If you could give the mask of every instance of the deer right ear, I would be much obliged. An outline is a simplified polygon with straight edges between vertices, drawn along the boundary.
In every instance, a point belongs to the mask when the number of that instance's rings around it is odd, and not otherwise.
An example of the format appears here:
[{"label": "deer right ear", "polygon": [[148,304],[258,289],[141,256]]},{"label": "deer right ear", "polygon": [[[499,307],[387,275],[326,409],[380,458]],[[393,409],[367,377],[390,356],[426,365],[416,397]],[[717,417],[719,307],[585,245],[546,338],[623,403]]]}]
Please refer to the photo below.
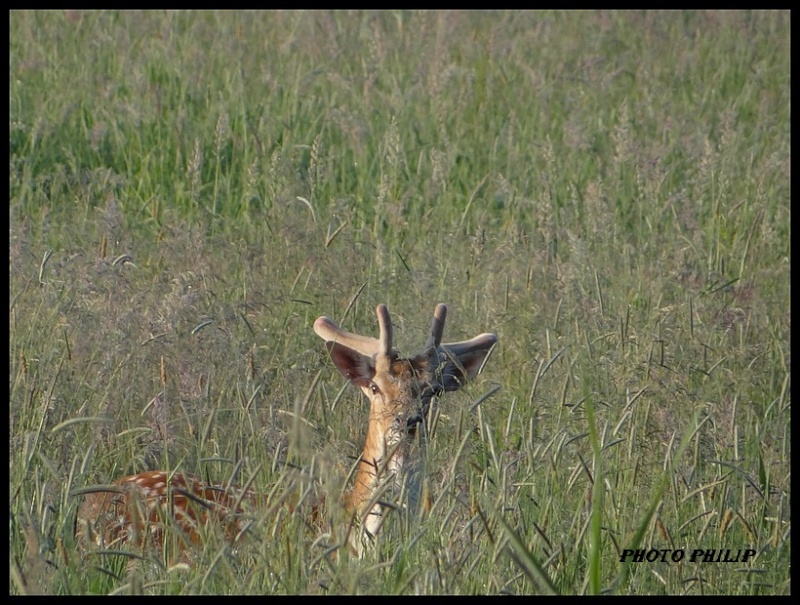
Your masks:
[{"label": "deer right ear", "polygon": [[348,347],[332,341],[327,341],[326,346],[333,362],[340,373],[348,380],[359,387],[364,386],[371,381],[375,374],[375,370],[369,358]]}]

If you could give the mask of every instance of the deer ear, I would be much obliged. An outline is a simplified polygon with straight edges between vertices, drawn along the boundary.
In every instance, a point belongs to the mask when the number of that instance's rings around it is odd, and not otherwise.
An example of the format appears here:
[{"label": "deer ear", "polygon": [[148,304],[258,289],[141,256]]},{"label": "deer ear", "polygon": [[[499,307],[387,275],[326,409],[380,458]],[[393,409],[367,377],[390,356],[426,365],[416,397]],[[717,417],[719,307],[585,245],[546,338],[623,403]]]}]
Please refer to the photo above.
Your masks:
[{"label": "deer ear", "polygon": [[449,359],[442,370],[442,385],[445,391],[454,391],[463,387],[467,382],[475,377],[489,352],[489,349],[467,352]]},{"label": "deer ear", "polygon": [[349,381],[358,386],[365,386],[374,376],[375,370],[369,358],[348,347],[331,341],[327,341],[326,346],[333,362],[340,373]]}]

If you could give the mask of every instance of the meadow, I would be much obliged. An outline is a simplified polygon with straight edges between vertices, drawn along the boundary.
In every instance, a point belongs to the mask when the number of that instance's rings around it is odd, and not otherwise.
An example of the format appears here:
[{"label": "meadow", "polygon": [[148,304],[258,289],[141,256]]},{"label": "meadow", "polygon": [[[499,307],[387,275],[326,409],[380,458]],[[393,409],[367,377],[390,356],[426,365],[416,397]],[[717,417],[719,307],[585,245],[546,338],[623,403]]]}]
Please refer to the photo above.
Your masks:
[{"label": "meadow", "polygon": [[[10,593],[279,594],[790,594],[790,20],[788,12],[148,12],[12,11],[10,15],[9,327]],[[256,512],[247,535],[232,548],[213,527],[188,561],[174,562],[164,551],[85,552],[73,536],[79,489],[150,469],[176,470],[254,486],[278,504],[286,491],[340,493],[366,434],[367,400],[337,373],[311,323],[322,314],[361,334],[376,335],[375,304],[388,304],[402,352],[420,352],[436,302],[449,306],[446,342],[494,331],[500,340],[475,382],[441,399],[424,456],[432,508],[415,519],[398,514],[363,561],[346,555],[279,504]],[[756,551],[746,562],[691,562],[692,550]],[[669,553],[655,561],[620,562],[626,548]]]}]

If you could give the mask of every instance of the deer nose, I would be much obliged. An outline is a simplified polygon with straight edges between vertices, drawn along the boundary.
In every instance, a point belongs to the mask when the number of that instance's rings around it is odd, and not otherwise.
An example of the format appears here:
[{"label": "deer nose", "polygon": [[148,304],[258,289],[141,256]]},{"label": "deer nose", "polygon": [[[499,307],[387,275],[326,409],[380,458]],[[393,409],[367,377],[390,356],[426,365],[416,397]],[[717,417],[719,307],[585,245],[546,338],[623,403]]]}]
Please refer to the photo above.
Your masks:
[{"label": "deer nose", "polygon": [[407,432],[409,436],[415,436],[418,425],[422,423],[422,417],[419,413],[415,413],[417,414],[410,415],[407,420]]}]

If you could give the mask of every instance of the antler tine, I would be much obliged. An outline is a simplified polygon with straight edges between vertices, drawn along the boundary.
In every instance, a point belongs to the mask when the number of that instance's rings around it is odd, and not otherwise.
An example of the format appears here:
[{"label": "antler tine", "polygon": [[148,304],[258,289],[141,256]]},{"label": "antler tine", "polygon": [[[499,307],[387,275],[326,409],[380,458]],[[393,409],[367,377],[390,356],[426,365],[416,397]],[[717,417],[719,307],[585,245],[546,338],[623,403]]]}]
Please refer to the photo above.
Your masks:
[{"label": "antler tine", "polygon": [[488,349],[498,341],[497,335],[490,333],[483,333],[469,340],[443,344],[442,347],[446,349],[452,355],[459,356],[473,350],[484,350]]},{"label": "antler tine", "polygon": [[440,346],[445,324],[447,309],[446,305],[440,302],[436,307],[430,329],[430,333],[425,346],[426,349],[437,348]]},{"label": "antler tine", "polygon": [[352,349],[365,356],[388,355],[392,348],[392,339],[393,333],[391,319],[386,305],[380,304],[375,308],[380,330],[380,339],[355,334],[339,328],[335,322],[329,318],[324,316],[318,318],[314,323],[313,327],[318,336],[329,342],[335,342]]},{"label": "antler tine", "polygon": [[317,335],[326,341],[331,342],[335,342],[352,349],[363,355],[370,357],[381,352],[382,348],[381,340],[348,332],[338,327],[337,324],[327,317],[321,316],[314,323],[313,328]]},{"label": "antler tine", "polygon": [[387,308],[385,304],[379,304],[376,308],[376,313],[380,329],[380,338],[379,342],[380,348],[380,352],[384,355],[389,355],[392,348],[393,330],[390,316]]}]

